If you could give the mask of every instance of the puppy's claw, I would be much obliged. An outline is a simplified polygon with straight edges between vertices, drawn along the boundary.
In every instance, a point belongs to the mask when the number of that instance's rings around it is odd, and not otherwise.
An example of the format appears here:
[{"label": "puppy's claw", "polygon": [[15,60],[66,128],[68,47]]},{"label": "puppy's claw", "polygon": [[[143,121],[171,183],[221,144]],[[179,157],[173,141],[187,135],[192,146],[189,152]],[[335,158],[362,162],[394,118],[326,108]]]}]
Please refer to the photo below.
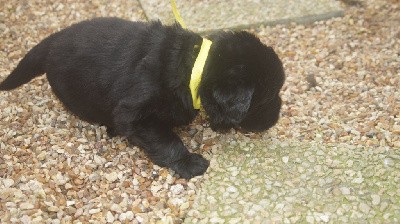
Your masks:
[{"label": "puppy's claw", "polygon": [[192,178],[192,177],[201,175],[205,173],[209,165],[209,161],[203,158],[200,154],[191,153],[179,160],[172,166],[172,169],[177,173],[183,178],[188,179]]}]

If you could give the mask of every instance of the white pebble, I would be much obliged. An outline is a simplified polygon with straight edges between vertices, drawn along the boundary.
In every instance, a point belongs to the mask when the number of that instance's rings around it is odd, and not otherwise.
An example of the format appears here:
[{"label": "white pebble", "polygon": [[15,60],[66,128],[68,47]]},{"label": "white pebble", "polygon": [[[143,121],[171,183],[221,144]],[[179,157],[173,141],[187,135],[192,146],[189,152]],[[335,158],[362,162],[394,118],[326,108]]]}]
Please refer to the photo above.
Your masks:
[{"label": "white pebble", "polygon": [[107,181],[112,182],[116,181],[118,178],[118,176],[116,172],[111,172],[113,173],[106,173],[105,175],[105,179],[106,177]]},{"label": "white pebble", "polygon": [[283,158],[282,156],[282,160],[285,164],[288,163],[289,159],[289,157],[288,156],[284,156]]},{"label": "white pebble", "polygon": [[43,151],[36,157],[40,160],[38,161],[43,161],[46,157],[47,154],[46,151]]},{"label": "white pebble", "polygon": [[371,196],[372,200],[372,204],[376,206],[376,205],[380,204],[380,196],[375,194],[374,194],[372,195]]},{"label": "white pebble", "polygon": [[132,181],[132,183],[134,186],[138,186],[139,184],[139,183],[138,179],[134,178]]},{"label": "white pebble", "polygon": [[24,224],[28,224],[32,223],[31,218],[29,216],[25,215],[23,215],[20,219],[21,223]]},{"label": "white pebble", "polygon": [[16,207],[16,204],[13,202],[6,202],[5,205],[7,207],[14,207],[12,208]]},{"label": "white pebble", "polygon": [[126,215],[126,219],[130,221],[133,220],[134,216],[134,213],[131,211],[129,211],[125,213]]},{"label": "white pebble", "polygon": [[126,217],[126,213],[121,213],[119,216],[119,220],[122,222],[126,220],[127,216]]},{"label": "white pebble", "polygon": [[57,151],[57,153],[61,154],[65,153],[65,150],[61,148],[59,148],[55,151]]},{"label": "white pebble", "polygon": [[171,186],[170,191],[171,189],[171,192],[175,195],[181,194],[184,190],[184,188],[181,184],[178,184]]},{"label": "white pebble", "polygon": [[189,208],[190,206],[189,202],[185,202],[180,206],[180,210],[185,210]]},{"label": "white pebble", "polygon": [[109,223],[113,223],[114,221],[114,216],[113,215],[109,210],[106,215],[106,221]]},{"label": "white pebble", "polygon": [[94,155],[94,159],[93,157],[95,163],[98,165],[102,165],[106,160],[103,158],[97,155]]},{"label": "white pebble", "polygon": [[350,193],[350,189],[346,187],[343,187],[340,189],[343,195],[349,195]]},{"label": "white pebble", "polygon": [[98,208],[94,209],[90,209],[89,211],[89,214],[95,214],[100,212],[101,210]]},{"label": "white pebble", "polygon": [[307,216],[306,217],[306,221],[309,223],[314,223],[315,222],[314,217],[313,217],[309,215]]},{"label": "white pebble", "polygon": [[73,188],[73,187],[70,183],[66,183],[65,185],[65,189],[68,189],[66,190]]},{"label": "white pebble", "polygon": [[363,182],[364,179],[361,177],[357,178],[354,178],[352,182],[355,183],[359,184]]},{"label": "white pebble", "polygon": [[152,185],[151,187],[151,191],[153,195],[155,194],[163,188],[163,186],[161,185]]},{"label": "white pebble", "polygon": [[54,212],[58,212],[59,210],[59,208],[55,206],[51,206],[46,209],[49,211]]},{"label": "white pebble", "polygon": [[70,178],[68,178],[64,176],[59,172],[58,172],[54,178],[55,183],[58,185],[65,185],[69,179]]},{"label": "white pebble", "polygon": [[324,222],[329,222],[329,215],[325,214],[323,214],[318,217]]},{"label": "white pebble", "polygon": [[214,217],[210,219],[210,223],[224,223],[225,221],[225,220],[218,217]]},{"label": "white pebble", "polygon": [[26,210],[35,208],[34,207],[34,205],[28,202],[24,202],[22,203],[21,203],[19,207],[21,210]]},{"label": "white pebble", "polygon": [[137,216],[136,219],[139,223],[143,223],[144,219],[140,216]]},{"label": "white pebble", "polygon": [[370,210],[370,207],[366,204],[362,202],[361,202],[359,206],[359,208],[363,213],[368,214]]},{"label": "white pebble", "polygon": [[237,188],[236,188],[233,186],[229,186],[227,189],[228,192],[233,193],[237,192]]},{"label": "white pebble", "polygon": [[112,204],[110,208],[110,210],[118,213],[121,213],[122,211],[121,207],[117,204]]},{"label": "white pebble", "polygon": [[12,187],[10,186],[14,185],[14,180],[12,179],[4,179],[3,182],[4,187],[7,188]]}]

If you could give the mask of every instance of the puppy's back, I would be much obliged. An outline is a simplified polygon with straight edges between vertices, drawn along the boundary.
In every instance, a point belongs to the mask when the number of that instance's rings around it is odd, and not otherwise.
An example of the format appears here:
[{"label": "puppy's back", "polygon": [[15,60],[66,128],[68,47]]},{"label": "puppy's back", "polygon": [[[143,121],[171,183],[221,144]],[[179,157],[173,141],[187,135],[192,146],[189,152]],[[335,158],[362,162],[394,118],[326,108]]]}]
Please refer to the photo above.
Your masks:
[{"label": "puppy's back", "polygon": [[133,22],[115,18],[97,18],[92,20],[81,22],[59,32],[57,39],[51,47],[48,58],[46,71],[49,82],[54,92],[67,108],[82,118],[91,121],[107,124],[111,123],[111,116],[112,110],[118,102],[117,96],[111,94],[114,89],[118,89],[120,96],[129,86],[129,81],[126,77],[135,78],[134,70],[137,65],[148,53],[151,48],[149,40],[153,27],[159,25],[139,22]]}]

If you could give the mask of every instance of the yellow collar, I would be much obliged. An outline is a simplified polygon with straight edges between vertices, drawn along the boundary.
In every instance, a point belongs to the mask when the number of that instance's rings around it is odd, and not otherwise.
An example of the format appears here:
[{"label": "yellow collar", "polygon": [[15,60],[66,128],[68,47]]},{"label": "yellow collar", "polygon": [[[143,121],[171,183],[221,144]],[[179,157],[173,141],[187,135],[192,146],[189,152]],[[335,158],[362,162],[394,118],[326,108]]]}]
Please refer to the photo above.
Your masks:
[{"label": "yellow collar", "polygon": [[190,83],[189,85],[191,92],[193,103],[194,110],[195,109],[200,109],[201,105],[201,102],[200,97],[198,94],[198,90],[200,83],[202,77],[203,69],[205,65],[212,42],[210,40],[203,38],[202,44],[192,70]]}]

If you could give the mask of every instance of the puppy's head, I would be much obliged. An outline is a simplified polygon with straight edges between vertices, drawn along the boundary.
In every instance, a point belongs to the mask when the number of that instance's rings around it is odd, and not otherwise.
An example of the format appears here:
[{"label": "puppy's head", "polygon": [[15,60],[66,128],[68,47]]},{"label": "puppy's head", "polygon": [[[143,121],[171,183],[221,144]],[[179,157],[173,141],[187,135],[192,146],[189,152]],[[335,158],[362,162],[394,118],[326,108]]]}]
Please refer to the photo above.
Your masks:
[{"label": "puppy's head", "polygon": [[281,61],[273,49],[262,44],[258,38],[247,32],[224,32],[210,37],[213,42],[205,67],[199,91],[203,106],[210,118],[211,127],[215,130],[226,130],[232,128],[240,128],[246,131],[261,131],[266,130],[273,126],[278,120],[281,106],[281,99],[279,96],[279,92],[284,82],[285,77]]}]

